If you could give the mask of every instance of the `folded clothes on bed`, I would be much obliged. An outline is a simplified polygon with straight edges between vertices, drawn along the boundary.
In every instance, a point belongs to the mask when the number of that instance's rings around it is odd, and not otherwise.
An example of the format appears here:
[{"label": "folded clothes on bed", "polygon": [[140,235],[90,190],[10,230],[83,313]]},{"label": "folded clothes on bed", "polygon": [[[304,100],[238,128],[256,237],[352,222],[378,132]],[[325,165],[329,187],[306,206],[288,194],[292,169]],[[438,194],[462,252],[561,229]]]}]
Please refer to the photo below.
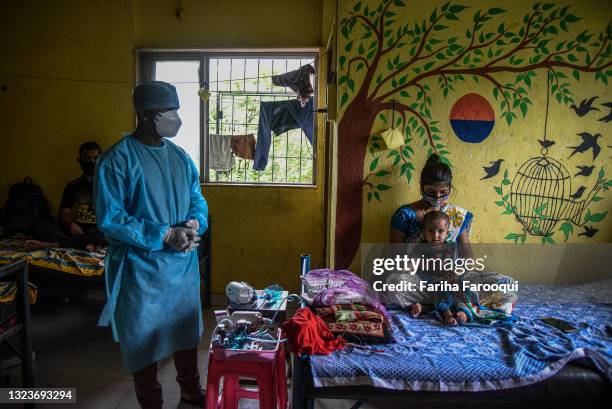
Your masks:
[{"label": "folded clothes on bed", "polygon": [[336,305],[329,307],[323,307],[316,309],[321,317],[321,310],[333,310],[333,317],[335,322],[367,321],[370,322],[381,323],[384,321],[384,317],[379,313],[370,309],[366,306],[358,304],[352,304],[348,305]]},{"label": "folded clothes on bed", "polygon": [[385,343],[393,343],[394,340],[389,322],[384,315],[372,308],[361,304],[347,304],[343,305],[335,305],[324,307],[315,307],[316,314],[323,319],[330,331],[335,335],[341,335],[349,342],[372,344]]},{"label": "folded clothes on bed", "polygon": [[304,284],[305,292],[304,297],[308,303],[316,307],[328,306],[342,304],[362,304],[371,307],[376,311],[385,316],[387,315],[386,309],[381,303],[377,293],[371,287],[369,283],[348,270],[317,269],[309,272],[303,276],[302,280]]}]

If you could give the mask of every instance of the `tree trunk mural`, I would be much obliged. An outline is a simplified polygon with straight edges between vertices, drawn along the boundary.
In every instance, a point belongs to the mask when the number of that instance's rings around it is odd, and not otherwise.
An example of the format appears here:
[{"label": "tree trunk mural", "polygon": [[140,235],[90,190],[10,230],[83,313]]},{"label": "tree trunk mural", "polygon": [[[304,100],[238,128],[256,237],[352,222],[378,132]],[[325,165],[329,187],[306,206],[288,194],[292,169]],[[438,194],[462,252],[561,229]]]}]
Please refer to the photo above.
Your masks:
[{"label": "tree trunk mural", "polygon": [[[535,3],[518,26],[504,23],[497,17],[506,11],[498,7],[474,11],[469,27],[462,36],[444,36],[450,26],[460,21],[469,7],[449,2],[432,10],[428,18],[421,21],[409,22],[397,15],[407,6],[404,0],[385,0],[381,2],[357,1],[340,22],[341,44],[339,81],[341,118],[338,127],[338,183],[335,255],[336,268],[346,268],[355,256],[361,239],[363,195],[366,188],[368,201],[381,200],[381,192],[393,188],[380,180],[392,173],[411,180],[415,169],[411,161],[419,144],[427,155],[435,151],[450,165],[450,153],[430,111],[432,103],[431,87],[438,87],[445,98],[454,90],[453,84],[462,81],[489,84],[494,99],[498,101],[501,115],[510,126],[520,113],[524,118],[532,104],[529,94],[534,77],[541,74],[553,76],[552,94],[560,104],[574,103],[568,77],[579,81],[581,73],[595,73],[595,79],[607,85],[611,70],[605,71],[611,64],[611,24],[598,34],[587,32],[571,33],[571,25],[580,20],[568,7],[558,7],[553,3]],[[397,114],[397,122],[392,124],[405,133],[405,144],[397,149],[382,151],[379,138],[370,136],[376,120],[388,121],[384,114],[393,109]],[[364,162],[368,153],[371,157],[368,174],[364,176]],[[383,162],[393,162],[385,168]]]},{"label": "tree trunk mural", "polygon": [[369,131],[373,125],[376,114],[375,107],[369,105],[366,96],[364,94],[354,100],[362,103],[354,103],[344,112],[345,118],[339,124],[338,133],[339,137],[338,148],[338,156],[344,158],[351,158],[349,168],[338,169],[338,199],[345,203],[353,203],[353,206],[341,206],[342,214],[338,214],[336,225],[336,237],[343,237],[345,240],[336,240],[336,265],[345,267],[349,265],[354,254],[343,250],[347,248],[358,248],[361,235],[362,215],[362,202],[363,162],[366,152],[366,148],[369,138]]}]

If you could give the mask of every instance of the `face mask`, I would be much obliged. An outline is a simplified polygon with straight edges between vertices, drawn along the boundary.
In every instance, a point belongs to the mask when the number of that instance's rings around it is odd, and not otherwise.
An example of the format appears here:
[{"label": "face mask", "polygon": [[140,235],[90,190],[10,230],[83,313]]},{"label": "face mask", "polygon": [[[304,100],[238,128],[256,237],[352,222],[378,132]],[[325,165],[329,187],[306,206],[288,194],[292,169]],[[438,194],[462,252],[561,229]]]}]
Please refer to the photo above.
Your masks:
[{"label": "face mask", "polygon": [[95,170],[95,162],[85,161],[80,161],[79,163],[84,174],[90,176],[94,174]]},{"label": "face mask", "polygon": [[177,135],[178,131],[182,124],[182,122],[178,115],[177,110],[171,110],[159,114],[154,120],[157,133],[162,137],[171,138]]},{"label": "face mask", "polygon": [[443,207],[448,199],[449,195],[447,194],[442,196],[438,198],[427,193],[423,191],[422,194],[422,198],[424,202],[428,205],[432,207]]}]

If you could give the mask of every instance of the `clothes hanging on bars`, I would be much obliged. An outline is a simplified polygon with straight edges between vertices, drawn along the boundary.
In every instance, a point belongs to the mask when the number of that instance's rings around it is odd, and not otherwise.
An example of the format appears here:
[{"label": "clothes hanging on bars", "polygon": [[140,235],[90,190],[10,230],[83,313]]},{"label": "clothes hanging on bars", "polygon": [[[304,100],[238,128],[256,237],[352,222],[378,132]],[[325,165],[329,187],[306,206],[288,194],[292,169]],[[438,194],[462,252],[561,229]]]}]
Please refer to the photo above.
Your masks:
[{"label": "clothes hanging on bars", "polygon": [[232,135],[225,135],[211,134],[209,140],[209,146],[210,150],[209,157],[209,168],[218,171],[225,171],[230,170],[233,166],[233,159],[231,143],[232,139]]},{"label": "clothes hanging on bars", "polygon": [[298,100],[268,101],[261,102],[260,107],[260,113],[256,148],[253,169],[260,171],[265,169],[267,165],[269,152],[271,144],[271,132],[278,135],[292,129],[301,128],[312,146],[313,132],[313,98],[311,98],[303,108]]},{"label": "clothes hanging on bars", "polygon": [[303,108],[308,102],[308,101],[312,96],[314,92],[310,76],[315,73],[315,69],[312,65],[308,64],[301,67],[297,70],[292,71],[282,74],[272,76],[272,84],[279,86],[288,87],[297,93],[298,98]]},{"label": "clothes hanging on bars", "polygon": [[238,157],[246,159],[253,160],[255,153],[256,145],[255,138],[253,134],[249,134],[245,135],[232,135],[231,140],[231,147],[233,154]]}]

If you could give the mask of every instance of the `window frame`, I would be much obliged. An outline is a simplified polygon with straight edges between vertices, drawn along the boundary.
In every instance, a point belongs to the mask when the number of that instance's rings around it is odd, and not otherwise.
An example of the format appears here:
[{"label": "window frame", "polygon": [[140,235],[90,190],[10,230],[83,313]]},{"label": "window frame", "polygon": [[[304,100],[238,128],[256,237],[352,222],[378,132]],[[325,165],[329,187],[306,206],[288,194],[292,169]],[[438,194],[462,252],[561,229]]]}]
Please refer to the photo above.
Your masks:
[{"label": "window frame", "polygon": [[159,61],[199,61],[200,65],[198,73],[199,81],[199,87],[209,89],[208,85],[210,81],[208,67],[210,59],[229,58],[235,59],[246,58],[289,58],[300,57],[314,59],[315,72],[313,84],[314,92],[313,96],[314,100],[312,154],[313,171],[311,183],[229,182],[221,182],[211,181],[208,157],[210,120],[209,104],[199,99],[200,129],[199,133],[200,143],[200,162],[197,166],[200,172],[200,184],[204,186],[233,187],[280,187],[313,189],[318,187],[318,128],[319,122],[316,108],[319,94],[318,80],[320,48],[298,48],[294,49],[266,49],[262,50],[236,49],[136,49],[136,84],[155,77],[155,63]]}]

